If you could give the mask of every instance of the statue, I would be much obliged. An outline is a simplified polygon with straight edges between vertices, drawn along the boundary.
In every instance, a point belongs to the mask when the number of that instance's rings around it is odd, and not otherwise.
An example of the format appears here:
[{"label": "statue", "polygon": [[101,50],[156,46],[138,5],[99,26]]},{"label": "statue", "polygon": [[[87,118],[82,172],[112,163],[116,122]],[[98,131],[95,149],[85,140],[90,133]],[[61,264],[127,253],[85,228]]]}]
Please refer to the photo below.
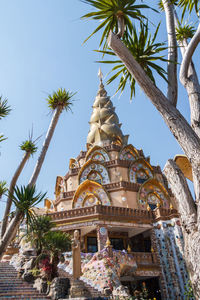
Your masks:
[{"label": "statue", "polygon": [[80,247],[79,232],[80,231],[76,230],[74,232],[74,237],[72,240],[72,248],[73,268],[73,281],[71,281],[70,296],[71,298],[88,297],[88,292],[84,285],[83,281],[79,279],[82,274],[81,271],[81,254]]},{"label": "statue", "polygon": [[62,193],[67,192],[65,180],[64,176],[63,178],[62,176],[61,183],[59,184],[60,188],[60,189]]},{"label": "statue", "polygon": [[80,231],[76,230],[74,232],[74,238],[72,240],[72,245],[73,263],[73,278],[74,280],[78,279],[81,275],[81,256],[80,245],[79,236],[79,232]]}]

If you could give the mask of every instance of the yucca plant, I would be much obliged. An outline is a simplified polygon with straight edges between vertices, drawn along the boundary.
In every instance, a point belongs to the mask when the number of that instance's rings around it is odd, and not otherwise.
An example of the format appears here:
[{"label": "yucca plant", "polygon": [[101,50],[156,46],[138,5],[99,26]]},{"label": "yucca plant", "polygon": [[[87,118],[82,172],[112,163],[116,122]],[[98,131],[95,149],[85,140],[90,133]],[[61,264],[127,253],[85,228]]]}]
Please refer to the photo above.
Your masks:
[{"label": "yucca plant", "polygon": [[8,101],[9,100],[5,99],[3,101],[2,96],[0,96],[0,119],[4,118],[5,117],[10,113],[11,109],[9,105],[8,106]]},{"label": "yucca plant", "polygon": [[187,24],[183,25],[179,23],[178,26],[177,28],[176,26],[176,36],[177,40],[181,42],[185,39],[187,40],[188,39],[192,38],[195,32],[196,31],[194,26]]},{"label": "yucca plant", "polygon": [[45,259],[46,264],[49,266],[48,270],[50,270],[52,274],[48,274],[50,280],[54,279],[53,278],[58,276],[58,269],[57,267],[60,260],[62,256],[62,253],[70,250],[71,246],[71,237],[69,234],[62,232],[53,231],[49,231],[42,239],[42,252],[38,257],[36,261],[36,263]]},{"label": "yucca plant", "polygon": [[133,29],[131,18],[136,20],[140,20],[146,17],[141,13],[141,9],[150,8],[148,5],[142,4],[136,4],[136,0],[81,0],[81,1],[94,7],[97,10],[84,15],[81,19],[90,19],[99,20],[101,23],[84,42],[85,42],[92,36],[97,32],[103,28],[104,28],[101,38],[99,46],[100,46],[105,42],[103,47],[104,51],[106,47],[106,41],[108,37],[110,30],[114,31],[115,30],[119,37],[123,37],[125,29],[126,30],[131,33]]},{"label": "yucca plant", "polygon": [[63,110],[67,111],[71,110],[71,108],[73,104],[73,98],[76,93],[73,93],[64,89],[60,88],[57,92],[53,92],[52,94],[48,96],[47,100],[49,108],[54,111],[45,139],[44,143],[35,167],[32,175],[29,182],[29,185],[33,185],[35,184],[40,172],[43,163],[49,146],[55,130],[58,121],[61,114]]},{"label": "yucca plant", "polygon": [[35,247],[38,255],[42,252],[42,248],[43,242],[42,242],[45,236],[55,225],[51,220],[51,217],[49,216],[37,216],[30,222],[29,226],[29,230],[27,232],[26,237]]},{"label": "yucca plant", "polygon": [[25,152],[12,178],[10,183],[8,196],[7,199],[6,207],[4,212],[4,216],[2,221],[1,232],[1,238],[2,238],[6,230],[6,228],[8,224],[8,216],[9,216],[13,198],[12,198],[14,190],[14,188],[21,173],[25,165],[29,159],[31,155],[33,155],[37,150],[36,143],[37,139],[35,140],[33,140],[33,134],[32,131],[29,135],[29,138],[21,143],[19,147],[20,147],[21,150]]},{"label": "yucca plant", "polygon": [[[164,55],[160,55],[160,53],[167,49],[164,43],[157,43],[155,42],[158,32],[160,24],[157,27],[155,32],[153,36],[149,35],[148,24],[140,23],[140,30],[138,33],[135,26],[133,26],[133,31],[131,36],[127,36],[124,42],[136,60],[142,67],[146,73],[151,79],[155,84],[155,80],[153,72],[157,72],[163,79],[167,81],[166,76],[166,71],[162,67],[155,63],[157,61],[168,61],[164,57]],[[124,64],[119,60],[104,60],[100,63],[115,64],[115,65],[109,73],[114,73],[107,81],[108,84],[119,78],[119,84],[116,93],[120,91],[123,92],[127,84],[129,84],[131,92],[130,97],[131,100],[135,94],[135,79],[131,75]],[[97,50],[97,52],[103,53],[111,56],[112,58],[116,56],[112,50],[105,51],[101,51]]]},{"label": "yucca plant", "polygon": [[15,203],[16,209],[14,213],[13,212],[13,217],[6,229],[6,230],[1,240],[0,245],[0,258],[1,260],[3,254],[13,237],[20,224],[23,220],[24,219],[26,219],[27,224],[35,217],[32,208],[44,199],[46,195],[46,193],[37,193],[36,190],[35,186],[27,186],[17,187],[17,185],[14,189],[14,193],[12,197],[13,201],[14,205]]}]

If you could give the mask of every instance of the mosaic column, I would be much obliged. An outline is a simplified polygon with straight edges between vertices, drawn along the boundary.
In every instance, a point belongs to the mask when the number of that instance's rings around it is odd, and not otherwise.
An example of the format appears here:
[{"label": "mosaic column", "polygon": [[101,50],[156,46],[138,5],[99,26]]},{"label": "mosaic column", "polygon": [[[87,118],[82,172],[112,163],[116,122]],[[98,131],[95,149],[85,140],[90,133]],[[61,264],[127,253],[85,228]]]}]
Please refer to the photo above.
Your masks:
[{"label": "mosaic column", "polygon": [[[154,254],[154,256],[156,259],[156,263],[158,263],[160,267],[161,267],[161,262],[158,250],[158,247],[156,239],[155,229],[152,229],[151,232],[151,249]],[[162,299],[168,299],[167,294],[167,288],[165,279],[163,275],[162,268],[161,268],[160,273],[159,280],[161,293],[162,295]]]},{"label": "mosaic column", "polygon": [[98,251],[100,251],[104,248],[105,248],[108,235],[108,231],[106,227],[100,226],[98,226],[97,229],[97,239],[98,247]]},{"label": "mosaic column", "polygon": [[184,289],[188,279],[188,276],[183,256],[183,249],[184,245],[183,242],[183,238],[181,228],[179,224],[179,219],[172,219],[164,222],[160,221],[154,224],[156,241],[158,251],[161,265],[162,269],[163,278],[165,282],[166,286],[167,299],[172,300],[182,300],[186,298],[184,294],[185,290]]}]

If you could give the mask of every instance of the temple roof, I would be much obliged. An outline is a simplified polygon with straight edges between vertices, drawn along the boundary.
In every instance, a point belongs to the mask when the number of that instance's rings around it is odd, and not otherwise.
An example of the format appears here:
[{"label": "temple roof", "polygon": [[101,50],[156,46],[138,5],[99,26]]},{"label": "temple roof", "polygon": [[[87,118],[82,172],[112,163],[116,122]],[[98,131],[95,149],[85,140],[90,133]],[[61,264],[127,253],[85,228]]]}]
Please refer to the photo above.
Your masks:
[{"label": "temple roof", "polygon": [[93,110],[89,124],[90,124],[90,128],[87,139],[87,143],[93,146],[95,145],[99,145],[103,146],[104,142],[110,143],[112,142],[123,145],[126,145],[128,140],[128,136],[123,134],[120,128],[121,126],[117,114],[115,113],[115,109],[112,102],[107,94],[102,81],[102,74],[100,70],[99,72],[100,83],[98,92],[93,104]]}]

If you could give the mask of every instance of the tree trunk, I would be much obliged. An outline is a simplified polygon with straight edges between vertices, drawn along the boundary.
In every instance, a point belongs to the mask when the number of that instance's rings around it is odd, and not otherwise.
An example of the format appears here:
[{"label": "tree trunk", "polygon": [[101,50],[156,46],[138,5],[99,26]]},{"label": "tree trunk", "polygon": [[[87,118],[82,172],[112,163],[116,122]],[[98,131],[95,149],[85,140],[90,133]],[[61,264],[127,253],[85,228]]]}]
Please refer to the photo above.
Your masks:
[{"label": "tree trunk", "polygon": [[173,160],[169,160],[165,166],[164,171],[170,185],[173,193],[177,201],[178,210],[180,214],[184,238],[184,256],[189,273],[192,284],[193,289],[196,299],[200,299],[200,232],[197,225],[198,224],[197,219],[196,207],[192,197],[185,178],[182,172],[177,166]]},{"label": "tree trunk", "polygon": [[43,163],[49,146],[51,140],[57,124],[60,115],[62,111],[62,106],[58,106],[54,112],[52,119],[47,132],[43,146],[32,175],[30,181],[29,180],[29,185],[31,186],[35,185],[36,182],[38,177]]},{"label": "tree trunk", "polygon": [[168,96],[169,102],[170,100],[175,107],[177,103],[177,85],[178,87],[177,80],[177,45],[175,27],[174,21],[173,4],[171,4],[171,1],[167,0],[162,0],[163,5],[164,7],[166,18],[166,25],[168,37],[168,89]]},{"label": "tree trunk", "polygon": [[1,233],[1,238],[2,238],[6,230],[6,228],[8,224],[8,218],[10,211],[10,210],[12,203],[12,197],[14,190],[14,188],[19,177],[25,165],[29,158],[31,153],[30,152],[26,152],[22,159],[22,160],[19,165],[11,181],[9,189],[9,194],[7,198],[7,202],[5,210],[4,215],[2,222]]},{"label": "tree trunk", "polygon": [[180,113],[164,95],[153,83],[141,67],[136,61],[130,52],[127,48],[117,36],[110,32],[108,44],[124,64],[135,79],[141,88],[157,109],[159,111],[170,130],[182,148],[188,158],[188,160],[196,165],[200,164],[200,141],[198,137],[191,127],[185,119]]},{"label": "tree trunk", "polygon": [[0,246],[0,259],[1,261],[2,257],[13,237],[13,232],[15,232],[16,228],[17,227],[18,227],[21,221],[22,215],[22,214],[18,209],[14,217],[9,224],[9,225],[5,233],[4,234],[3,238],[1,239]]}]

